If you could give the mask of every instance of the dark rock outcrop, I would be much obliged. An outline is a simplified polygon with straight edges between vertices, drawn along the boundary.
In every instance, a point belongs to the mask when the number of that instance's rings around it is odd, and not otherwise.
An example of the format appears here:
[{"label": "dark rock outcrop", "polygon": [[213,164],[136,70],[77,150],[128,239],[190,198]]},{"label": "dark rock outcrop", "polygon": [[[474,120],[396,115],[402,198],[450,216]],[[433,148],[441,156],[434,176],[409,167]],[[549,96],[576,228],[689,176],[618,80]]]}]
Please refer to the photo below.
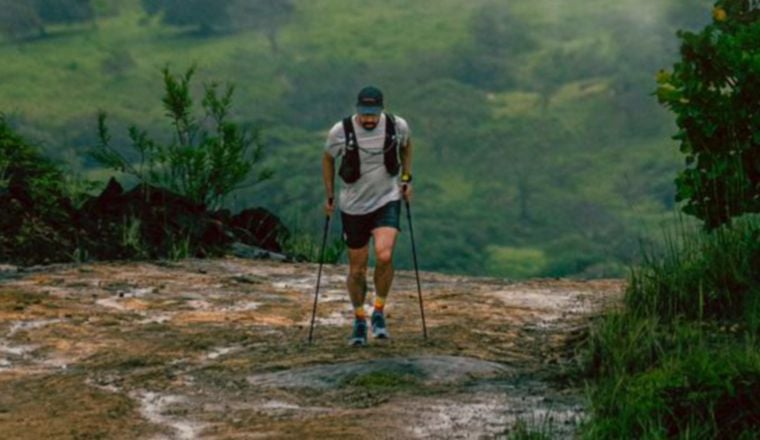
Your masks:
[{"label": "dark rock outcrop", "polygon": [[279,242],[287,237],[288,232],[285,226],[275,215],[263,208],[251,208],[243,211],[231,218],[230,224],[235,232],[243,243],[257,246],[266,250],[277,252],[281,252],[282,248]]},{"label": "dark rock outcrop", "polygon": [[23,183],[14,185],[0,197],[0,209],[13,213],[13,218],[4,216],[2,224],[4,232],[16,232],[13,227],[29,232],[25,240],[32,248],[1,242],[0,256],[2,260],[23,264],[34,264],[69,261],[75,256],[107,260],[139,258],[166,258],[186,255],[200,257],[219,255],[229,250],[231,244],[238,242],[258,248],[265,252],[281,253],[280,239],[287,236],[287,229],[277,217],[263,208],[248,209],[234,216],[227,209],[209,213],[205,206],[165,189],[147,185],[138,185],[127,191],[113,177],[101,193],[85,201],[79,209],[75,209],[67,199],[60,195],[53,205],[58,205],[54,215],[35,214],[35,201]]}]

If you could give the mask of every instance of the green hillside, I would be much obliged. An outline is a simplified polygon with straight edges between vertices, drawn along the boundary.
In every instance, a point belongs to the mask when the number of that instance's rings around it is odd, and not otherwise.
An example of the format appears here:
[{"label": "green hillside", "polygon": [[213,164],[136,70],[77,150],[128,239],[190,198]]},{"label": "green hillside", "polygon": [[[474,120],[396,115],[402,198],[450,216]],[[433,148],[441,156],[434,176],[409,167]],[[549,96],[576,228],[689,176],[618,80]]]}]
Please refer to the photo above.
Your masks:
[{"label": "green hillside", "polygon": [[[356,91],[368,82],[384,89],[389,110],[405,117],[411,124],[415,146],[415,231],[423,269],[512,277],[547,276],[618,277],[636,257],[641,238],[655,236],[661,224],[674,218],[674,179],[681,160],[670,137],[675,131],[671,118],[652,98],[656,70],[672,65],[677,55],[676,29],[699,27],[709,20],[710,2],[684,6],[680,0],[614,1],[590,0],[577,5],[553,0],[502,2],[491,0],[392,0],[366,3],[343,0],[296,1],[294,11],[276,32],[276,47],[260,29],[218,29],[212,33],[164,24],[160,15],[149,16],[137,0],[99,1],[94,22],[49,25],[45,37],[4,40],[0,46],[0,109],[19,132],[44,147],[47,153],[87,176],[104,181],[105,172],[82,153],[96,141],[96,115],[99,109],[108,112],[115,143],[127,151],[126,127],[134,123],[159,137],[169,135],[160,102],[162,91],[160,68],[169,65],[176,73],[197,64],[198,91],[203,80],[235,83],[235,119],[264,128],[267,162],[276,170],[273,180],[237,193],[227,201],[233,210],[259,204],[279,214],[291,228],[316,237],[320,234],[322,191],[320,164],[324,137],[330,125],[351,111]],[[412,262],[406,235],[396,257],[401,267]]]}]

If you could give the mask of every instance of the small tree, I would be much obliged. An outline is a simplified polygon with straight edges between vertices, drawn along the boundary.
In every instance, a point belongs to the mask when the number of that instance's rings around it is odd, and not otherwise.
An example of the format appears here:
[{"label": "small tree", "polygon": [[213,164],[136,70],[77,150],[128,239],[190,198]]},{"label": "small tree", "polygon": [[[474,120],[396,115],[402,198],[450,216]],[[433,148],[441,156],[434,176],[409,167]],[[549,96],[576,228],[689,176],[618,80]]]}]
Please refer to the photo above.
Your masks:
[{"label": "small tree", "polygon": [[262,147],[257,130],[249,131],[228,120],[229,112],[234,88],[228,85],[223,94],[218,94],[218,84],[205,85],[205,94],[202,104],[205,116],[200,122],[191,115],[192,101],[190,94],[190,84],[195,68],[190,68],[182,77],[173,75],[166,67],[163,72],[166,93],[162,101],[173,128],[172,141],[165,145],[151,139],[146,132],[133,126],[128,129],[133,148],[140,158],[134,162],[110,145],[110,137],[106,124],[106,114],[101,112],[98,121],[100,144],[91,152],[92,156],[102,164],[137,177],[142,184],[156,185],[187,197],[210,208],[219,207],[229,193],[241,187],[255,184],[271,177],[272,171],[264,167],[252,181],[249,177],[255,166],[262,159]]},{"label": "small tree", "polygon": [[713,11],[713,22],[697,33],[680,31],[678,35],[681,40],[681,60],[669,71],[660,71],[657,77],[657,99],[676,114],[679,132],[673,137],[681,142],[680,149],[686,156],[686,167],[677,178],[677,201],[686,201],[683,211],[701,219],[707,229],[715,228],[742,214],[760,212],[760,45],[760,5],[757,1],[741,0],[719,0]]}]

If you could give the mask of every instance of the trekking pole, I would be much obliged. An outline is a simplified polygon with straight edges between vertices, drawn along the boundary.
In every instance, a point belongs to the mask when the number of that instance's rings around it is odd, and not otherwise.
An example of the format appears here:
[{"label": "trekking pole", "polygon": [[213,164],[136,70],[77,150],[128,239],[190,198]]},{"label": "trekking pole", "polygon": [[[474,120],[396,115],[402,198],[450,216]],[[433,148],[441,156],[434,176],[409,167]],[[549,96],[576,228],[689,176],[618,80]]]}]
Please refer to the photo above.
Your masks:
[{"label": "trekking pole", "polygon": [[416,250],[413,231],[410,206],[409,200],[405,199],[405,202],[409,226],[412,249],[416,278],[419,301],[421,316],[422,320],[423,332],[424,339],[427,340],[427,332],[426,327],[424,310],[420,282],[417,259]]},{"label": "trekking pole", "polygon": [[[323,236],[320,252],[319,264],[319,268],[315,291],[315,297],[313,305],[312,315],[308,341],[310,345],[312,342],[313,331],[318,300],[318,296],[320,285],[322,268],[324,259],[324,254],[330,219],[330,215],[326,215],[325,220]],[[332,198],[329,203],[332,204]]]}]

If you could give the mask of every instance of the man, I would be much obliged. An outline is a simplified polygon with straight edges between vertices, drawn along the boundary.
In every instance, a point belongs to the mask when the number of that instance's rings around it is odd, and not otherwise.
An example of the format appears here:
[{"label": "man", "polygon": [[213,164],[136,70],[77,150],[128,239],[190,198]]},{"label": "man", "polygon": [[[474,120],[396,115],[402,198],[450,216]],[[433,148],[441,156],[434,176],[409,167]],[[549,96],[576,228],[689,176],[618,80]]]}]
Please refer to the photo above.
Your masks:
[{"label": "man", "polygon": [[333,126],[328,135],[323,158],[323,177],[327,199],[324,210],[329,217],[334,211],[334,184],[336,169],[336,159],[340,158],[339,174],[343,183],[339,197],[344,240],[347,244],[350,268],[347,280],[347,288],[354,310],[355,319],[350,340],[350,345],[365,345],[367,341],[367,325],[364,305],[367,292],[366,279],[370,237],[374,240],[376,263],[374,274],[375,300],[371,320],[373,337],[386,340],[390,336],[385,321],[384,309],[394,275],[392,256],[397,236],[400,229],[400,199],[411,200],[412,148],[408,124],[403,118],[384,113],[383,93],[375,87],[367,86],[359,92],[356,107],[356,113]]}]

